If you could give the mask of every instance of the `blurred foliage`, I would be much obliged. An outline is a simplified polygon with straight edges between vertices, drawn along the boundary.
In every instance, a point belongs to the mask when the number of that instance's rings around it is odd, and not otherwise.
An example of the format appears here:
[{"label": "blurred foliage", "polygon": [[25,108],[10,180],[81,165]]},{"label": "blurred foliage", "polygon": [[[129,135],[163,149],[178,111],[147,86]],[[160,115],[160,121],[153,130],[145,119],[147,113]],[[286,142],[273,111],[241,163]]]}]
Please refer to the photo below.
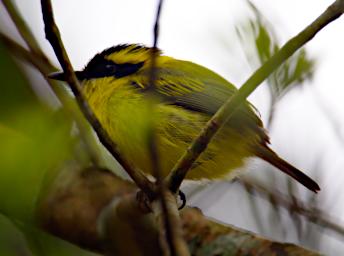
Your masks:
[{"label": "blurred foliage", "polygon": [[22,232],[24,232],[26,240],[28,247],[33,255],[46,256],[44,255],[53,256],[72,256],[76,255],[81,256],[95,256],[99,254],[92,253],[88,251],[80,249],[79,247],[63,240],[55,237],[42,231],[38,229],[26,226],[26,229],[21,228]]},{"label": "blurred foliage", "polygon": [[14,60],[0,42],[0,75],[1,79],[0,90],[0,199],[0,255],[30,255],[29,247],[34,255],[92,255],[59,239],[46,234],[35,227],[35,214],[36,204],[39,199],[46,191],[50,183],[69,157],[72,151],[73,141],[71,134],[72,122],[60,111],[53,110],[39,101],[27,80]]},{"label": "blurred foliage", "polygon": [[5,217],[1,215],[0,216],[0,255],[12,256],[23,255],[21,256],[31,255],[29,250],[28,250],[25,238],[21,232]]},{"label": "blurred foliage", "polygon": [[[60,111],[53,111],[39,101],[27,80],[23,75],[17,64],[0,43],[0,74],[2,81],[0,85],[0,221],[0,255],[67,255],[93,255],[57,238],[51,236],[35,228],[35,207],[38,200],[60,169],[76,148],[71,137],[71,128],[72,122]],[[237,26],[237,33],[241,41],[248,59],[253,68],[257,68],[279,50],[280,46],[273,28],[254,5],[248,1],[254,17]],[[271,123],[275,104],[293,88],[312,78],[315,65],[315,61],[309,57],[305,50],[301,49],[276,70],[267,80],[271,100],[269,124]],[[279,206],[275,198],[271,197],[271,203],[275,210],[270,216],[270,220],[274,217],[280,220]],[[256,213],[257,221],[259,222],[258,213]],[[289,213],[293,216],[293,208]],[[298,223],[300,227],[303,223]],[[308,234],[305,240],[309,238]]]},{"label": "blurred foliage", "polygon": [[[280,48],[276,34],[273,28],[266,20],[260,11],[249,0],[248,3],[254,15],[255,16],[236,27],[237,34],[241,42],[248,60],[255,70],[275,54]],[[301,84],[307,80],[312,78],[313,76],[315,64],[315,60],[310,58],[306,52],[307,51],[303,48],[296,53],[286,61],[274,72],[270,76],[267,81],[271,97],[271,107],[289,91],[296,86]]]},{"label": "blurred foliage", "polygon": [[54,237],[35,228],[31,226],[21,225],[20,229],[15,225],[6,217],[0,215],[0,256],[27,256],[36,255],[63,256],[72,256],[76,255],[83,256],[91,256],[96,254],[85,251],[71,244],[60,239]]},{"label": "blurred foliage", "polygon": [[59,112],[54,112],[43,106],[32,92],[28,83],[4,48],[0,46],[0,75],[2,79],[0,99],[0,153],[1,157],[0,168],[0,212],[11,218],[26,222],[32,222],[34,217],[35,204],[47,173],[55,168],[68,156],[70,140],[69,132],[71,123],[64,118]]},{"label": "blurred foliage", "polygon": [[[281,45],[278,40],[278,36],[274,28],[252,2],[248,0],[247,2],[253,14],[253,17],[236,26],[236,31],[249,63],[253,69],[257,69],[281,49]],[[315,69],[316,60],[310,57],[303,47],[288,59],[269,76],[267,83],[270,95],[270,106],[268,120],[266,126],[269,130],[273,121],[276,105],[280,99],[293,89],[299,87],[305,82],[312,79]],[[282,209],[282,205],[278,196],[274,194],[268,195],[268,199],[271,205],[268,216],[259,213],[259,202],[253,197],[256,192],[257,187],[256,183],[250,183],[250,188],[244,185],[247,193],[250,204],[250,208],[256,221],[257,226],[262,234],[271,234],[274,229],[279,231],[286,238],[289,233],[293,232],[292,226],[283,224]],[[291,222],[298,240],[304,244],[311,245],[312,248],[316,248],[319,243],[319,233],[312,235],[306,235],[309,230],[313,230],[314,226],[307,220],[300,215],[298,208],[298,201],[295,196],[299,194],[295,185],[295,182],[288,178],[285,179],[288,186],[288,201],[290,201],[290,207],[288,210]],[[266,216],[268,217],[269,222],[278,224],[273,227],[271,225],[268,232],[265,224]],[[271,184],[276,184],[276,177],[273,172],[269,177]],[[310,201],[305,204],[307,209],[314,209],[314,201]]]}]

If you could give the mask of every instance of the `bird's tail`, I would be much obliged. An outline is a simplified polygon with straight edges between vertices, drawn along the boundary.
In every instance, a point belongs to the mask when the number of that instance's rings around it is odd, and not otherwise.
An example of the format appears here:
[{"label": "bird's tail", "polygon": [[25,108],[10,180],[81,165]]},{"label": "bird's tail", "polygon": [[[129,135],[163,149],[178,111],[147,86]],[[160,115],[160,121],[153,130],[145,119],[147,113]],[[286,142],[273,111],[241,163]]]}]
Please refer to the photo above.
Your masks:
[{"label": "bird's tail", "polygon": [[263,145],[258,148],[255,149],[255,154],[262,159],[266,161],[279,169],[299,182],[307,188],[312,191],[316,193],[321,190],[318,184],[308,176],[284,160],[282,159],[273,151],[267,146]]}]

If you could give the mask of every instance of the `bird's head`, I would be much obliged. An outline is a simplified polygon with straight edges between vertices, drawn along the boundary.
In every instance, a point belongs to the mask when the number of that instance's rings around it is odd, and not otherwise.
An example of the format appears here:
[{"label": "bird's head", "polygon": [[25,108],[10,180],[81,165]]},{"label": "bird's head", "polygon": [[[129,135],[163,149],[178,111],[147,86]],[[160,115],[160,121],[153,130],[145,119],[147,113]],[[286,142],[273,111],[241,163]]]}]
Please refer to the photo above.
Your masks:
[{"label": "bird's head", "polygon": [[[142,45],[138,44],[122,44],[106,49],[100,53],[96,54],[89,62],[82,71],[76,71],[75,73],[77,77],[80,81],[93,79],[96,78],[110,77],[119,78],[127,76],[137,72],[141,69],[150,65],[149,63],[152,57],[153,48],[146,47]],[[63,72],[57,72],[48,76],[51,78],[57,80],[65,81],[66,80],[65,76]],[[159,49],[156,52],[156,56],[160,56],[161,53]]]}]

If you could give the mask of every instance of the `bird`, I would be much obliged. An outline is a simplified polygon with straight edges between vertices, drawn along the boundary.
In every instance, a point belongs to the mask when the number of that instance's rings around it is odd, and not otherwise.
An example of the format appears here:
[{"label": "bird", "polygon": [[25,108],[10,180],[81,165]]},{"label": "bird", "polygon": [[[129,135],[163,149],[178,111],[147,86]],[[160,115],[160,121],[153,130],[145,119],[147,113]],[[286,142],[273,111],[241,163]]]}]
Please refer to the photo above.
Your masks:
[{"label": "bird", "polygon": [[[104,128],[118,147],[120,153],[134,165],[147,174],[152,174],[152,161],[147,140],[150,124],[149,120],[154,116],[154,130],[157,140],[156,145],[162,174],[165,178],[177,161],[200,132],[212,116],[237,90],[234,85],[216,73],[205,67],[189,61],[177,59],[164,55],[160,49],[139,44],[120,44],[106,49],[95,55],[81,71],[74,71],[81,84],[83,94],[90,107]],[[291,177],[315,193],[320,190],[319,185],[307,175],[278,156],[270,147],[269,137],[256,108],[249,102],[245,100],[234,113],[231,118],[217,133],[189,170],[186,179],[195,180],[212,180],[225,179],[236,174],[238,169],[244,165],[246,158],[257,157],[264,160]],[[65,81],[67,76],[62,72],[51,74],[49,78]],[[152,66],[154,64],[154,86],[151,86]],[[154,114],[149,102],[154,98]]]}]

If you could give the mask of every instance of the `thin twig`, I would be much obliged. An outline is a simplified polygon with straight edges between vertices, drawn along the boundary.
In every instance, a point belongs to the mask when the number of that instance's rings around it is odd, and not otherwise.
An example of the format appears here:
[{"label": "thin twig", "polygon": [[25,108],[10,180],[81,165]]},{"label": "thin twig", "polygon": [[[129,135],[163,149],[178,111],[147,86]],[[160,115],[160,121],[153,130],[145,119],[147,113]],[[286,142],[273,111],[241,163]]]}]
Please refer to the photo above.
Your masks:
[{"label": "thin twig", "polygon": [[43,52],[40,47],[36,39],[27,25],[25,21],[19,12],[15,4],[12,0],[1,0],[11,18],[15,25],[19,33],[28,46],[31,52],[34,53],[42,58],[46,59],[47,62],[48,60]]},{"label": "thin twig", "polygon": [[66,76],[66,80],[76,98],[78,104],[81,110],[96,132],[101,142],[113,156],[118,161],[140,189],[149,197],[155,195],[153,185],[141,171],[134,167],[121,155],[117,149],[117,145],[112,141],[108,133],[101,125],[99,121],[89,107],[83,95],[79,82],[76,77],[72,67],[70,63],[69,58],[63,45],[58,28],[55,23],[53,15],[52,5],[50,0],[41,0],[42,13],[45,26],[45,31],[46,37],[52,46]]},{"label": "thin twig", "polygon": [[36,68],[42,73],[47,74],[47,72],[57,71],[57,68],[52,66],[51,63],[44,63],[33,53],[29,51],[12,39],[6,35],[4,33],[0,32],[0,40],[11,53],[20,59],[30,64]]},{"label": "thin twig", "polygon": [[342,134],[342,129],[340,119],[335,118],[335,111],[330,108],[332,107],[328,105],[322,97],[318,91],[313,88],[312,93],[317,106],[322,112],[324,117],[327,118],[330,124],[334,134],[338,139],[339,140],[342,147],[344,146],[344,137]]},{"label": "thin twig", "polygon": [[[151,122],[151,128],[149,131],[148,141],[151,161],[152,165],[152,172],[156,180],[158,195],[157,201],[152,203],[152,210],[158,220],[160,236],[160,245],[164,255],[190,255],[186,244],[182,236],[182,229],[180,221],[177,203],[174,196],[168,191],[165,183],[164,182],[160,162],[159,154],[157,146],[158,144],[158,139],[156,129],[156,121],[154,118]],[[151,62],[149,78],[149,82],[147,90],[149,90],[151,95],[148,99],[151,111],[152,111],[154,116],[156,115],[155,84],[157,77],[157,59],[159,51],[157,46],[159,38],[159,28],[160,16],[163,3],[163,0],[159,0],[153,31],[153,45],[151,53]]]},{"label": "thin twig", "polygon": [[167,208],[167,216],[165,217],[164,216],[163,210],[159,201],[152,202],[152,207],[155,218],[160,227],[164,225],[162,223],[166,221],[162,218],[167,218],[174,226],[169,230],[172,232],[170,241],[165,238],[168,234],[164,235],[164,232],[169,232],[165,229],[159,229],[160,235],[159,239],[165,253],[169,247],[171,254],[167,255],[177,255],[179,256],[190,255],[190,253],[186,243],[183,237],[183,228],[181,223],[180,218],[179,212],[176,206],[176,200],[174,194],[167,190],[164,190],[165,195],[164,196]]},{"label": "thin twig", "polygon": [[149,80],[148,89],[154,90],[157,73],[156,64],[156,59],[158,52],[158,48],[157,48],[159,36],[160,18],[161,11],[163,3],[163,0],[159,0],[158,6],[156,14],[155,22],[153,30],[153,45],[151,53],[151,64]]},{"label": "thin twig", "polygon": [[[158,5],[153,34],[153,45],[151,53],[151,62],[149,76],[149,82],[147,86],[147,90],[149,90],[153,95],[147,100],[150,104],[150,109],[155,117],[155,107],[156,107],[154,95],[155,84],[157,76],[156,58],[158,53],[157,46],[158,39],[159,35],[159,22],[161,9],[163,1],[160,0]],[[163,184],[162,179],[162,175],[159,160],[157,145],[157,139],[155,131],[155,118],[151,123],[151,128],[149,132],[148,141],[150,151],[150,155],[152,164],[152,172],[157,182],[159,188],[159,192],[162,192]]]},{"label": "thin twig", "polygon": [[269,199],[273,198],[274,202],[276,202],[276,205],[281,206],[285,208],[290,211],[292,210],[295,213],[297,213],[307,218],[311,222],[315,224],[319,225],[319,227],[326,228],[333,231],[338,234],[344,237],[344,227],[340,226],[336,223],[329,220],[334,218],[328,216],[323,212],[319,209],[314,208],[308,209],[303,203],[299,201],[294,197],[292,201],[281,193],[276,190],[269,190],[264,186],[255,181],[256,182],[252,182],[244,179],[237,179],[237,181],[246,187],[251,188],[247,191],[253,195],[257,195],[252,191],[256,191],[259,194]]},{"label": "thin twig", "polygon": [[240,105],[258,86],[262,82],[288,58],[316,35],[321,29],[334,20],[341,16],[344,10],[344,0],[337,0],[330,6],[313,22],[297,35],[291,39],[277,52],[258,69],[243,85],[234,95],[229,98],[226,102],[213,116],[208,122],[206,126],[197,137],[175,165],[167,178],[167,183],[172,192],[177,192],[188,171],[194,162],[206,148],[208,144],[219,129],[221,127],[227,122],[234,112]]},{"label": "thin twig", "polygon": [[248,203],[248,204],[250,208],[250,212],[254,218],[257,226],[258,231],[262,234],[266,234],[267,233],[266,231],[264,223],[263,225],[262,217],[260,213],[259,204],[256,199],[255,201],[253,197],[253,196],[255,192],[252,188],[252,186],[248,186],[246,183],[242,183],[247,193],[249,202]]}]

